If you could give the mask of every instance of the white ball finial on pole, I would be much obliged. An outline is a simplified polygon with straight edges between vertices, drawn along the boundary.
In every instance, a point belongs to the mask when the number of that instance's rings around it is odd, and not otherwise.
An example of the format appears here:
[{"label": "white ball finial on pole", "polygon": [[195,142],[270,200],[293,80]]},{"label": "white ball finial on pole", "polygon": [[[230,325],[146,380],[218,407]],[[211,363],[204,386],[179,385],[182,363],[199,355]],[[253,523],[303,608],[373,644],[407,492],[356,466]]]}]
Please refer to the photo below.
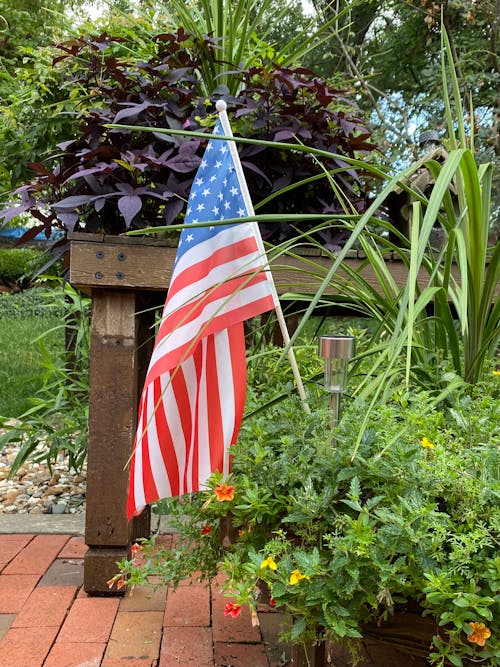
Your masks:
[{"label": "white ball finial on pole", "polygon": [[216,110],[219,112],[226,111],[227,107],[227,105],[225,101],[221,99],[216,102]]}]

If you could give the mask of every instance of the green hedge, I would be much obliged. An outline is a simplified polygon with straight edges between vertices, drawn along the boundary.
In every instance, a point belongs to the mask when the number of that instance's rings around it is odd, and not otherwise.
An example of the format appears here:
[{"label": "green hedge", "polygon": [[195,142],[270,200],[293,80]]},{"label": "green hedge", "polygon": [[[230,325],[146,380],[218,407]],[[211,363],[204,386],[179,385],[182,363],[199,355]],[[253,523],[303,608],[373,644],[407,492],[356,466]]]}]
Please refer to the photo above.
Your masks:
[{"label": "green hedge", "polygon": [[41,267],[43,253],[39,250],[24,248],[20,249],[0,248],[0,284],[8,286],[17,285],[22,286],[27,284],[30,280],[37,268]]},{"label": "green hedge", "polygon": [[60,318],[64,317],[64,301],[61,286],[53,288],[41,287],[34,288],[12,293],[0,293],[0,320],[26,318],[30,317],[41,318],[54,316]]}]

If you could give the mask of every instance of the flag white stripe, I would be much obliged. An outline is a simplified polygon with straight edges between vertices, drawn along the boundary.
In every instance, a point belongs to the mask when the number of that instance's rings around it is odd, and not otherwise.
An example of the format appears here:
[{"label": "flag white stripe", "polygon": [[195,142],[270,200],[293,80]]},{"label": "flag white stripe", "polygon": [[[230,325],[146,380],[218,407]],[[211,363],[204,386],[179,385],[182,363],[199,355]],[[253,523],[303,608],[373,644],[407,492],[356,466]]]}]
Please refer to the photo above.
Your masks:
[{"label": "flag white stripe", "polygon": [[258,283],[248,287],[233,295],[207,303],[202,312],[194,319],[189,320],[185,325],[180,325],[162,339],[157,345],[154,350],[151,361],[150,368],[165,354],[163,348],[168,342],[168,347],[169,353],[186,344],[186,341],[193,341],[200,335],[203,325],[210,321],[217,316],[234,311],[239,307],[245,307],[252,302],[268,296],[269,294],[265,283]]},{"label": "flag white stripe", "polygon": [[150,460],[151,471],[153,478],[159,497],[165,497],[169,495],[171,490],[169,481],[164,461],[162,456],[157,427],[157,417],[161,413],[156,411],[154,391],[148,391],[147,413],[155,416],[150,421],[148,428],[148,449]]},{"label": "flag white stripe", "polygon": [[[165,307],[163,318],[172,312],[180,308],[198,300],[202,294],[207,293],[210,289],[223,284],[233,277],[245,275],[250,279],[251,275],[263,270],[262,265],[259,261],[259,256],[253,253],[246,256],[243,262],[238,259],[218,265],[200,279],[192,282],[176,292],[172,294]],[[265,281],[261,281],[263,285],[267,285],[266,294],[269,294],[269,287]]]},{"label": "flag white stripe", "polygon": [[198,446],[199,450],[198,465],[198,472],[200,484],[208,480],[210,473],[210,440],[209,436],[208,393],[211,390],[207,383],[207,342],[204,338],[203,345],[203,355],[201,365],[201,374],[199,384],[199,390],[197,412]]},{"label": "flag white stripe", "polygon": [[189,357],[182,365],[182,368],[186,383],[190,408],[191,424],[189,448],[189,454],[186,459],[186,449],[184,446],[183,459],[184,463],[181,469],[182,473],[181,480],[181,487],[184,482],[184,473],[186,476],[186,492],[193,492],[193,461],[196,444],[196,412],[197,390],[197,374],[195,364],[193,357]]},{"label": "flag white stripe", "polygon": [[[143,469],[142,446],[142,437],[135,448],[134,477],[133,481],[134,487],[134,496],[137,507],[142,507],[146,505],[143,481]],[[138,426],[138,433],[143,433],[145,427],[143,419],[144,415],[143,412],[140,416]],[[147,390],[149,394],[152,385],[150,385]]]},{"label": "flag white stripe", "polygon": [[[223,330],[215,336],[217,371],[219,390],[219,395],[227,398],[221,406],[223,429],[225,442],[230,442],[233,435],[235,420],[235,398],[233,370],[227,330]],[[226,476],[229,472],[229,459],[228,450],[225,451],[223,465],[223,472]]]}]

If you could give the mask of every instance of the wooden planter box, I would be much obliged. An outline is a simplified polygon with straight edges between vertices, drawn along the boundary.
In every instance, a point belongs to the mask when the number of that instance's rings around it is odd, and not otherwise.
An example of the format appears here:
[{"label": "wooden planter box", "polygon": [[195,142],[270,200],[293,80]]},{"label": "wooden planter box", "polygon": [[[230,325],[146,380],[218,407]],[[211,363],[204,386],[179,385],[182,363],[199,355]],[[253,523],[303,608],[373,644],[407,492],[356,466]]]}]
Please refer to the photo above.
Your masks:
[{"label": "wooden planter box", "polygon": [[[91,294],[93,302],[91,332],[88,465],[85,539],[89,548],[85,557],[84,586],[87,593],[98,595],[111,594],[106,583],[117,571],[116,562],[128,556],[131,543],[140,536],[149,536],[150,526],[149,509],[131,522],[126,522],[125,511],[128,482],[128,463],[132,450],[136,427],[137,406],[154,342],[152,335],[156,308],[163,304],[177,249],[158,240],[128,237],[103,237],[98,235],[76,234],[71,238],[70,281],[73,286]],[[325,256],[302,258],[280,257],[270,264],[279,296],[284,296],[288,292],[315,293],[332,262]],[[407,278],[404,263],[394,261],[389,257],[392,275],[401,286]],[[361,266],[363,258],[352,252],[345,261],[353,270]],[[363,268],[364,277],[374,286],[378,285],[370,266]],[[332,296],[339,293],[329,288],[326,293]],[[304,268],[309,272],[305,283]]]},{"label": "wooden planter box", "polygon": [[[422,616],[422,610],[415,604],[398,611],[385,622],[378,624],[368,624],[363,629],[363,637],[360,647],[359,661],[355,667],[429,667],[427,656],[432,651],[432,637],[444,629],[438,627],[433,619],[427,616]],[[305,650],[301,647],[292,647],[292,667],[328,667],[333,664],[339,667],[352,667],[352,659],[347,645],[326,644],[308,645]],[[463,667],[472,667],[474,662],[463,658]],[[446,667],[451,667],[451,663],[445,662]]]}]

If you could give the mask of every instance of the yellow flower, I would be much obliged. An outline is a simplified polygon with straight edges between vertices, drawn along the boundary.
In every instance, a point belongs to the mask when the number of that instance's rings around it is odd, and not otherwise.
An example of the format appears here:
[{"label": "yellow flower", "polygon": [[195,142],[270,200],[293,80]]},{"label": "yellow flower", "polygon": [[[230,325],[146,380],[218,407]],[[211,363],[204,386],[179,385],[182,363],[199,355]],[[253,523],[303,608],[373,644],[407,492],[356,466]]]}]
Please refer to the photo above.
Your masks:
[{"label": "yellow flower", "polygon": [[495,376],[500,376],[500,370],[494,370],[493,369],[492,374]]},{"label": "yellow flower", "polygon": [[262,570],[268,568],[274,571],[277,570],[277,565],[274,560],[271,556],[269,556],[263,561],[262,562],[260,566]]},{"label": "yellow flower", "polygon": [[291,573],[289,581],[290,585],[294,585],[298,584],[301,580],[305,579],[310,582],[310,577],[301,573],[299,569],[296,569]]},{"label": "yellow flower", "polygon": [[472,632],[467,638],[469,642],[478,644],[480,646],[484,646],[487,639],[491,636],[491,632],[489,628],[483,623],[475,622],[469,622],[469,625],[472,631]]},{"label": "yellow flower", "polygon": [[421,441],[422,448],[423,447],[429,449],[435,449],[435,445],[431,442],[429,441],[427,437],[423,437],[423,438]]}]

